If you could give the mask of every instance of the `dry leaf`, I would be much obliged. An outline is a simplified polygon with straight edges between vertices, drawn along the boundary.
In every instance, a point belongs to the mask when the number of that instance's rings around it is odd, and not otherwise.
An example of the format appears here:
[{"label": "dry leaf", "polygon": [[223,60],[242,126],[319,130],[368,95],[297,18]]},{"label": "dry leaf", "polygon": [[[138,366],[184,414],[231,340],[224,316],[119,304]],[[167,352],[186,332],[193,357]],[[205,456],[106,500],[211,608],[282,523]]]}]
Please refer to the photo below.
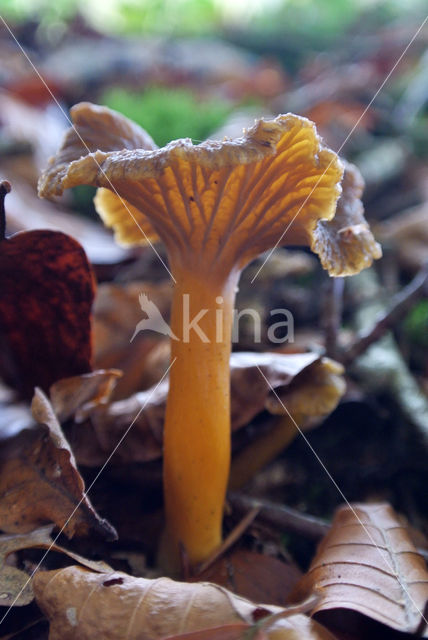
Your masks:
[{"label": "dry leaf", "polygon": [[[334,609],[351,609],[402,632],[412,633],[418,628],[428,595],[428,575],[423,558],[416,551],[405,528],[388,504],[355,504],[351,508],[344,506],[337,511],[331,529],[321,543],[309,570],[293,593],[293,599],[299,600],[313,591],[320,591],[321,597],[311,614]],[[427,630],[423,637],[428,637]]]},{"label": "dry leaf", "polygon": [[223,555],[206,570],[196,576],[197,581],[209,581],[222,586],[235,593],[254,601],[265,601],[280,606],[285,606],[287,597],[302,574],[296,565],[286,562],[271,556],[242,549],[237,549]]},{"label": "dry leaf", "polygon": [[117,380],[122,376],[122,372],[115,369],[108,370],[100,370],[87,374],[61,379],[50,387],[50,398],[54,411],[60,422],[62,422],[74,415],[77,422],[83,421],[85,412],[90,411],[95,407],[104,403],[109,399],[114,388]]},{"label": "dry leaf", "polygon": [[89,560],[80,555],[53,543],[50,535],[53,525],[35,530],[28,534],[8,535],[0,535],[0,605],[5,606],[22,606],[30,603],[34,597],[31,582],[27,573],[5,562],[10,554],[20,550],[31,548],[38,548],[47,549],[66,554],[81,564],[94,571],[101,572],[112,572],[111,568],[106,563]]},{"label": "dry leaf", "polygon": [[164,640],[242,640],[245,638],[244,633],[248,632],[249,625],[245,623],[235,623],[237,624],[224,625],[199,631],[170,636]]},{"label": "dry leaf", "polygon": [[[91,573],[78,567],[69,567],[58,571],[40,572],[34,577],[33,586],[37,602],[51,622],[50,639],[73,640],[93,640],[101,637],[136,639],[162,638],[181,633],[196,631],[225,624],[244,622],[251,625],[256,619],[252,617],[258,606],[229,592],[224,588],[208,583],[181,583],[165,578],[154,580],[133,577],[117,571],[108,576]],[[279,612],[279,607],[264,607],[266,614]]]},{"label": "dry leaf", "polygon": [[110,524],[98,516],[84,492],[84,482],[76,467],[73,455],[47,399],[40,390],[36,390],[32,405],[33,418],[38,422],[37,427],[21,431],[18,435],[3,443],[0,455],[0,528],[7,533],[26,533],[42,525],[53,522],[60,527],[64,527],[64,533],[71,538],[74,534],[87,535],[92,529],[108,539],[114,539],[117,534]]},{"label": "dry leaf", "polygon": [[100,638],[136,640],[176,639],[211,640],[243,638],[245,629],[251,633],[250,637],[268,640],[332,640],[333,636],[320,625],[300,613],[305,606],[293,608],[289,611],[270,605],[258,605],[236,595],[219,586],[208,583],[179,583],[164,577],[154,580],[135,578],[118,571],[107,576],[92,573],[78,567],[69,567],[55,571],[38,572],[32,581],[37,602],[51,622],[49,640],[96,640]]},{"label": "dry leaf", "polygon": [[4,535],[0,536],[0,602],[2,606],[10,606],[12,605],[21,606],[29,604],[34,598],[31,584],[27,573],[13,566],[6,564],[6,559],[12,553],[24,549],[33,547],[42,544],[51,543],[50,534],[52,527],[50,526],[22,535]]},{"label": "dry leaf", "polygon": [[94,364],[97,369],[117,368],[123,371],[124,375],[117,385],[114,395],[115,399],[125,398],[136,392],[150,387],[158,381],[169,364],[170,356],[169,339],[151,331],[144,331],[137,334],[131,344],[130,342],[138,322],[146,316],[139,304],[139,294],[146,294],[149,299],[155,303],[163,318],[168,321],[171,305],[172,287],[169,281],[154,283],[143,281],[137,281],[125,284],[103,283],[98,287],[93,309],[94,317],[93,323],[94,337]]},{"label": "dry leaf", "polygon": [[397,252],[400,265],[405,269],[414,272],[421,268],[428,260],[428,203],[425,202],[420,205],[400,212],[399,214],[376,225],[376,232],[381,240],[388,246],[393,247],[395,253]]},{"label": "dry leaf", "polygon": [[112,235],[99,224],[65,208],[61,204],[39,199],[34,189],[14,171],[8,166],[3,168],[0,161],[0,173],[7,174],[9,180],[14,187],[7,200],[8,218],[8,229],[10,233],[40,229],[60,231],[75,239],[83,248],[91,264],[96,265],[116,264],[124,261],[132,255],[130,251],[119,247],[114,241]]},{"label": "dry leaf", "polygon": [[335,637],[324,627],[313,619],[301,614],[294,614],[281,619],[270,622],[269,617],[259,625],[248,625],[244,624],[226,625],[211,629],[171,636],[164,640],[246,640],[249,638],[256,640],[334,640]]}]

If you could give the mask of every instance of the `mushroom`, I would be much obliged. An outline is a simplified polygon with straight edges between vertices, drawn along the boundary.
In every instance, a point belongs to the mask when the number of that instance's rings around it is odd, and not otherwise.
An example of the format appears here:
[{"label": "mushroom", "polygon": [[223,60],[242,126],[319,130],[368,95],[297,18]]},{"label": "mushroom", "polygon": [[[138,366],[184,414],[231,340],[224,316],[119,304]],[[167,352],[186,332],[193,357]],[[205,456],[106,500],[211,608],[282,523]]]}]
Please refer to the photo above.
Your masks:
[{"label": "mushroom", "polygon": [[272,414],[280,416],[277,421],[269,431],[258,436],[244,449],[234,457],[232,465],[228,489],[235,490],[243,486],[255,476],[257,472],[270,462],[292,442],[299,432],[308,430],[319,424],[321,418],[332,412],[337,406],[346,389],[346,384],[343,378],[344,369],[342,365],[326,357],[322,357],[315,360],[296,375],[290,384],[269,394],[265,403],[265,408]]},{"label": "mushroom", "polygon": [[[189,138],[174,141],[157,150],[148,135],[118,113],[82,102],[71,110],[75,128],[69,131],[59,152],[40,179],[38,192],[43,198],[59,195],[67,188],[83,184],[100,187],[95,200],[96,207],[105,224],[114,229],[118,241],[127,245],[140,245],[158,237],[166,246],[171,272],[175,282],[170,327],[179,340],[171,340],[172,362],[165,422],[164,451],[164,490],[167,525],[171,547],[177,556],[181,546],[192,566],[206,559],[221,542],[223,506],[230,468],[230,387],[229,360],[231,348],[231,328],[235,294],[241,270],[255,257],[279,243],[310,246],[319,254],[324,267],[338,275],[334,259],[342,244],[336,228],[323,227],[321,240],[317,225],[334,217],[344,167],[335,153],[322,145],[312,122],[292,114],[281,115],[271,120],[259,120],[240,139],[204,142],[194,146]],[[354,259],[349,270],[345,255],[340,273],[357,272],[373,260],[362,248],[359,262]],[[89,144],[82,156],[82,140]]]}]

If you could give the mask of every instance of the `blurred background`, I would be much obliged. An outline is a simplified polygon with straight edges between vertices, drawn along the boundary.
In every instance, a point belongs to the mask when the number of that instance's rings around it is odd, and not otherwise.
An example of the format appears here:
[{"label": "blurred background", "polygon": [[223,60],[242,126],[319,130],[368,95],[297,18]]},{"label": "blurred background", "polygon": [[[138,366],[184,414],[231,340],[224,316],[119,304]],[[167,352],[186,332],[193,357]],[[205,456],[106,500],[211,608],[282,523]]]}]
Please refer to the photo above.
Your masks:
[{"label": "blurred background", "polygon": [[[177,137],[190,137],[196,143],[208,137],[236,136],[257,117],[293,111],[314,121],[327,144],[359,166],[366,182],[364,201],[367,217],[385,253],[376,267],[336,289],[309,252],[279,249],[265,267],[256,287],[249,286],[253,265],[244,274],[237,304],[243,307],[291,309],[295,320],[296,342],[289,350],[316,348],[335,355],[335,340],[345,348],[358,329],[370,329],[380,308],[385,310],[394,298],[428,263],[428,29],[422,0],[160,0],[1,0],[0,45],[0,173],[12,183],[13,192],[7,197],[8,231],[45,227],[59,228],[81,240],[100,281],[122,283],[143,279],[160,307],[168,309],[169,288],[163,306],[160,297],[166,274],[150,248],[129,252],[117,246],[98,220],[93,207],[91,187],[74,189],[55,204],[37,199],[36,180],[63,137],[69,107],[82,100],[108,105],[143,125],[160,146]],[[420,445],[428,432],[428,301],[426,288],[411,299],[392,328],[391,339],[379,359],[390,367],[380,371],[378,359],[349,363],[348,393],[339,407],[309,438],[349,500],[380,498],[389,500],[422,528],[425,515],[426,459]],[[279,465],[260,477],[254,491],[325,517],[342,499],[301,440],[294,442]],[[150,354],[147,379],[136,381],[137,390],[154,383],[168,356],[166,348],[153,357],[153,341],[143,337],[134,345],[131,359],[127,334],[123,345],[109,345],[107,354],[97,344],[97,366],[119,366],[130,379],[130,360],[140,363]],[[119,313],[112,301],[111,336],[118,340]],[[333,325],[331,308],[341,295]],[[237,349],[256,348],[243,339]],[[137,289],[131,307],[138,314]]]}]

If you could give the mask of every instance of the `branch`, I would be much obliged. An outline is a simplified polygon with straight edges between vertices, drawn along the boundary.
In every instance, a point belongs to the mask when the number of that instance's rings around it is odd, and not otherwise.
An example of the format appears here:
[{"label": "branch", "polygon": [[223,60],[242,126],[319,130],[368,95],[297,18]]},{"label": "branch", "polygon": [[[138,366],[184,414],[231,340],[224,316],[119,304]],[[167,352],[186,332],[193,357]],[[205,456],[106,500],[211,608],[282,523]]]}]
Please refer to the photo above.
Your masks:
[{"label": "branch", "polygon": [[367,350],[367,348],[384,336],[391,328],[405,316],[408,311],[423,294],[428,291],[428,264],[425,264],[418,272],[411,282],[393,297],[390,308],[380,315],[371,329],[360,334],[355,341],[341,359],[344,365],[350,365],[359,356]]},{"label": "branch", "polygon": [[304,514],[294,509],[262,500],[252,498],[236,492],[229,492],[227,498],[228,502],[239,512],[246,512],[255,508],[259,508],[259,512],[257,518],[274,527],[286,531],[296,533],[312,540],[318,541],[326,534],[330,527],[328,522],[310,515]]},{"label": "branch", "polygon": [[0,241],[5,240],[6,228],[6,216],[4,204],[5,196],[11,191],[11,187],[10,183],[6,180],[2,180],[0,183]]}]

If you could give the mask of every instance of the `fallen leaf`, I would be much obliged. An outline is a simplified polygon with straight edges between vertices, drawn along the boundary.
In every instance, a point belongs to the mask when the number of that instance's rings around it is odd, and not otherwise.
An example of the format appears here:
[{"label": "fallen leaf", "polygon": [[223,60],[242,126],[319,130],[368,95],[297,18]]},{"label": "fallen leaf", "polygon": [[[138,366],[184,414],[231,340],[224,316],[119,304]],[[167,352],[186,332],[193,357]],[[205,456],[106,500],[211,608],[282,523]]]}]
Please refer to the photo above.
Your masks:
[{"label": "fallen leaf", "polygon": [[2,606],[9,606],[13,605],[20,606],[27,605],[32,601],[34,597],[30,580],[27,573],[13,566],[6,564],[5,561],[10,554],[20,550],[33,547],[45,543],[51,542],[49,534],[52,527],[50,526],[22,535],[4,535],[0,536],[0,602]]},{"label": "fallen leaf", "polygon": [[239,624],[231,625],[224,625],[220,627],[184,634],[169,636],[166,640],[245,640],[248,638],[254,638],[254,640],[334,640],[335,637],[323,626],[305,615],[295,614],[282,619],[269,622],[269,617],[261,626],[253,625]]},{"label": "fallen leaf", "polygon": [[179,583],[164,577],[153,580],[132,577],[118,571],[108,575],[95,574],[78,567],[69,567],[58,571],[38,572],[33,579],[33,587],[37,602],[50,621],[49,640],[95,640],[99,638],[156,640],[162,638],[172,640],[212,640],[245,638],[244,632],[248,630],[249,636],[262,640],[332,640],[333,636],[323,627],[300,613],[293,606],[290,611],[270,605],[258,605],[236,595],[219,586],[208,583]]},{"label": "fallen leaf", "polygon": [[[36,385],[46,390],[58,379],[91,371],[91,335],[90,316],[94,293],[94,282],[91,269],[82,247],[72,238],[60,232],[45,230],[36,230],[17,234],[7,239],[0,232],[0,372],[6,383],[22,392],[26,397],[31,397]],[[0,184],[0,195],[3,199],[10,188],[6,181]],[[4,218],[3,201],[0,204],[0,218]]]},{"label": "fallen leaf", "polygon": [[[32,106],[20,99],[19,95],[13,95],[13,91],[3,91],[0,95],[0,108],[2,115],[2,133],[15,141],[31,145],[34,154],[35,168],[40,171],[48,159],[55,151],[64,134],[64,123],[61,115],[50,109],[45,109]],[[45,98],[50,96],[43,85],[36,77],[36,86],[44,92]]]},{"label": "fallen leaf", "polygon": [[302,575],[297,566],[268,555],[241,549],[237,549],[223,555],[206,570],[196,576],[197,581],[208,581],[222,586],[239,595],[254,601],[265,601],[280,606],[285,606],[287,597],[298,580]]},{"label": "fallen leaf", "polygon": [[[61,204],[39,199],[35,190],[14,171],[11,171],[9,166],[3,168],[0,161],[0,173],[6,173],[14,188],[7,199],[8,209],[8,228],[11,233],[41,229],[60,231],[75,239],[83,248],[92,265],[109,265],[123,262],[132,256],[131,251],[123,249],[116,244],[111,234],[100,224],[80,215],[77,211],[73,212],[64,208]],[[31,210],[31,217],[27,214]]]},{"label": "fallen leaf", "polygon": [[50,398],[54,411],[60,422],[62,422],[74,415],[77,422],[81,422],[84,418],[85,413],[90,411],[97,406],[101,405],[109,399],[116,384],[117,379],[122,376],[122,372],[115,369],[108,370],[100,370],[89,373],[62,379],[52,385],[50,389]]},{"label": "fallen leaf", "polygon": [[24,549],[33,548],[47,549],[66,554],[84,566],[98,572],[112,572],[111,567],[103,562],[92,561],[59,545],[54,544],[50,536],[54,525],[49,525],[26,534],[0,535],[0,606],[23,606],[29,604],[34,598],[30,577],[26,572],[6,563],[8,556],[13,553]]},{"label": "fallen leaf", "polygon": [[70,539],[74,534],[86,535],[92,530],[109,539],[115,539],[116,533],[112,526],[95,512],[84,490],[84,482],[76,467],[74,457],[48,400],[41,391],[37,388],[32,405],[33,416],[38,424],[33,428],[22,431],[16,436],[4,442],[0,451],[0,529],[9,533],[27,533],[39,526],[54,522]]},{"label": "fallen leaf", "polygon": [[[245,622],[250,625],[255,621],[253,615],[258,607],[250,602],[229,592],[224,588],[208,583],[179,583],[164,577],[154,580],[133,577],[121,572],[115,572],[108,576],[95,574],[77,567],[69,567],[58,571],[38,572],[33,579],[33,587],[37,602],[50,620],[50,640],[93,639],[103,637],[135,639],[140,638],[143,628],[146,639],[167,637],[174,634],[196,631],[220,625]],[[279,607],[264,607],[266,614],[279,612]]]},{"label": "fallen leaf", "polygon": [[152,331],[144,331],[137,334],[134,339],[130,342],[139,321],[147,315],[140,308],[139,297],[143,293],[156,305],[164,319],[168,322],[172,297],[172,287],[169,281],[156,282],[138,281],[120,284],[110,283],[103,283],[98,287],[93,308],[94,364],[97,369],[117,368],[123,371],[123,377],[117,384],[114,395],[115,400],[125,398],[136,392],[150,387],[158,381],[169,364],[170,358],[169,339]]},{"label": "fallen leaf", "polygon": [[428,202],[425,202],[418,206],[407,209],[392,217],[376,225],[376,233],[381,241],[397,252],[400,265],[406,270],[413,272],[418,271],[428,260]]},{"label": "fallen leaf", "polygon": [[164,640],[243,640],[250,627],[247,623],[237,623],[236,624],[224,625],[208,629],[176,635],[170,636]]},{"label": "fallen leaf", "polygon": [[[292,594],[292,599],[298,601],[315,591],[320,593],[320,599],[311,614],[333,609],[350,609],[399,631],[413,633],[419,626],[428,596],[428,574],[424,560],[416,551],[405,528],[389,505],[385,504],[354,505],[341,507],[337,512],[330,530],[322,541],[310,568]],[[428,637],[427,630],[422,637]]]}]

